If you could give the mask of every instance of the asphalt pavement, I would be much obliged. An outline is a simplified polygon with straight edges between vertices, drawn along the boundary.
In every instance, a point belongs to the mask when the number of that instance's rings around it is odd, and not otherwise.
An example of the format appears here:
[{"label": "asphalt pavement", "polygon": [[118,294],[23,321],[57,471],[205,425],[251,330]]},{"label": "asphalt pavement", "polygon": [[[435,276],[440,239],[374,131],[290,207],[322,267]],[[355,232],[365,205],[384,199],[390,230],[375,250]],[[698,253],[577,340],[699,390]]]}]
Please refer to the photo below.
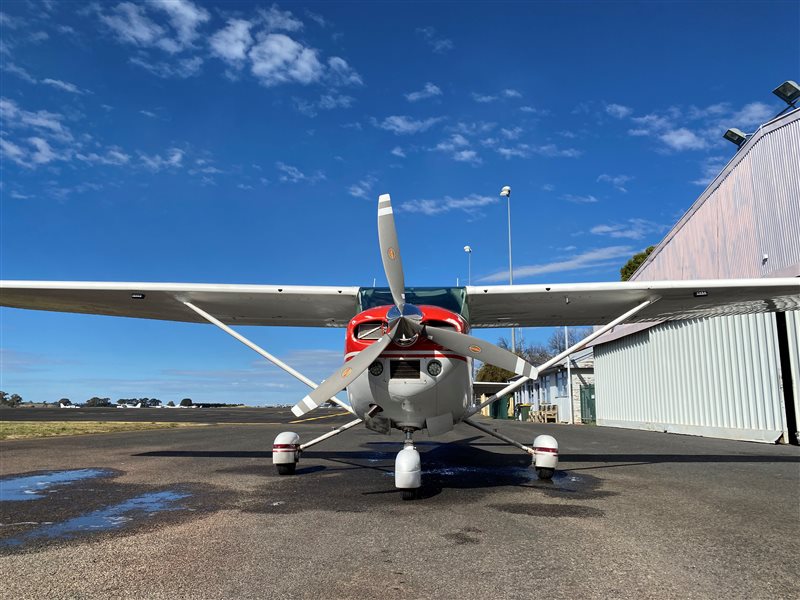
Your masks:
[{"label": "asphalt pavement", "polygon": [[[383,436],[358,427],[306,451],[295,476],[278,476],[269,459],[272,441],[278,432],[293,428],[306,441],[347,419],[338,416],[285,425],[294,419],[287,410],[270,422],[0,442],[0,597],[11,598],[458,598],[800,598],[800,450],[796,448],[606,428],[481,420],[528,444],[539,432],[554,435],[561,445],[561,462],[553,482],[539,481],[524,454],[463,424],[439,439],[417,436],[425,473],[420,499],[404,502],[393,484],[394,457],[402,445],[402,435]],[[116,410],[124,414],[168,411]]]}]

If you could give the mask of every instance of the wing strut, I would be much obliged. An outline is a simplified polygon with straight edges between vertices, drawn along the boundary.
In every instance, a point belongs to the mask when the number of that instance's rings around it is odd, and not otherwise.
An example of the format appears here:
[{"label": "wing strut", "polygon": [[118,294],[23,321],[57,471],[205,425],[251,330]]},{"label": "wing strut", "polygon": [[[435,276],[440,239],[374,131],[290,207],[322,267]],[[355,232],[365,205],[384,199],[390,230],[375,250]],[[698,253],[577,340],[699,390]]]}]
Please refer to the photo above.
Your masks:
[{"label": "wing strut", "polygon": [[[316,383],[291,367],[279,359],[203,310],[188,301],[182,303],[206,320],[219,328],[253,350],[266,359],[313,389],[320,387]],[[335,397],[331,397],[330,400],[349,412],[355,414],[354,410],[347,404]]]},{"label": "wing strut", "polygon": [[648,306],[659,300],[659,297],[655,296],[641,303],[595,331],[591,334],[561,353],[545,362],[534,371],[530,377],[524,376],[519,379],[514,381],[504,388],[494,394],[485,401],[478,405],[467,411],[464,420],[478,412],[501,397],[513,391],[528,381],[538,378],[538,373],[559,362],[573,353],[582,349],[595,339],[636,314]]}]

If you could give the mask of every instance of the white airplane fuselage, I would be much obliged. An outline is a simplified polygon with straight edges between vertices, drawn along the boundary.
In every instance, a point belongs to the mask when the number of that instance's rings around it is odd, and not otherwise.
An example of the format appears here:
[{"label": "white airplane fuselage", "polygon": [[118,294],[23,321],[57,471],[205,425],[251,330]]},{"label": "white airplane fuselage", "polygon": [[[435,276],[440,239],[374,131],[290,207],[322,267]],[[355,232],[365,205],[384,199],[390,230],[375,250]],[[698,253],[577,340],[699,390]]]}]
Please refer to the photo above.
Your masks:
[{"label": "white airplane fuselage", "polygon": [[[373,415],[379,419],[389,419],[391,427],[402,429],[428,429],[433,435],[447,431],[463,417],[471,399],[471,366],[466,358],[442,347],[421,336],[409,345],[390,344],[363,374],[353,381],[347,389],[350,402],[357,415],[368,422],[367,413],[376,406],[381,409]],[[348,323],[344,361],[348,361],[383,335],[388,325],[386,317],[389,306],[382,306],[359,313]],[[422,323],[466,333],[469,325],[456,313],[435,306],[419,306],[423,314]]]}]

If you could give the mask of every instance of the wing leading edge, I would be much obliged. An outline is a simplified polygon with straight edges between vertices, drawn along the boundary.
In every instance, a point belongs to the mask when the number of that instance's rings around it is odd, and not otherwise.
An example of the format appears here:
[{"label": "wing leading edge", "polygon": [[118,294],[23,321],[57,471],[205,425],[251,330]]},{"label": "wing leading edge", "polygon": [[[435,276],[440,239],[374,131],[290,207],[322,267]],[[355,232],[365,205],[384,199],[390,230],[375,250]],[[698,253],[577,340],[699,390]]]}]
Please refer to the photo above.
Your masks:
[{"label": "wing leading edge", "polygon": [[358,311],[358,287],[240,285],[236,284],[194,284],[114,282],[0,281],[0,305],[17,308],[189,322],[206,322],[182,303],[189,302],[201,307],[226,324],[319,327],[344,327]]},{"label": "wing leading edge", "polygon": [[[661,299],[637,314],[632,322],[640,322],[792,310],[800,310],[800,278],[593,283],[498,286],[472,286],[466,288],[466,316],[473,328],[594,325],[608,322],[644,300],[656,297]],[[226,324],[319,327],[344,327],[359,310],[359,287],[242,285],[236,284],[197,284],[113,282],[0,281],[0,306],[29,309],[190,322],[206,322],[182,303],[191,301]]]},{"label": "wing leading edge", "polygon": [[473,328],[595,325],[609,322],[632,307],[647,299],[658,297],[658,301],[638,313],[631,321],[641,322],[793,310],[800,310],[800,278],[627,282],[533,285],[473,286],[467,287],[467,305],[469,322]]}]

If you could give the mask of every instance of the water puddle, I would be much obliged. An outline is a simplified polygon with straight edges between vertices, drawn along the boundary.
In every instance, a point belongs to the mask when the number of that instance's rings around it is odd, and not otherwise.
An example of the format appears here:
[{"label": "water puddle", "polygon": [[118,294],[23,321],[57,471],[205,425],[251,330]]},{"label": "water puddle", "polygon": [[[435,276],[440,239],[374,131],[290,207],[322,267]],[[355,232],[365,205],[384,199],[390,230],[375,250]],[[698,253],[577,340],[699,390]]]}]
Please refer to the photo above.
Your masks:
[{"label": "water puddle", "polygon": [[129,523],[136,517],[149,517],[161,512],[180,509],[179,501],[190,496],[190,494],[170,491],[163,491],[143,494],[127,500],[59,523],[45,524],[29,531],[15,538],[0,541],[0,546],[18,546],[30,541],[40,539],[70,539],[82,533],[114,530],[122,528]]},{"label": "water puddle", "polygon": [[4,479],[0,479],[0,501],[26,501],[44,498],[52,487],[64,485],[87,479],[112,476],[114,472],[101,469],[81,469],[77,470],[57,471],[48,473]]}]

